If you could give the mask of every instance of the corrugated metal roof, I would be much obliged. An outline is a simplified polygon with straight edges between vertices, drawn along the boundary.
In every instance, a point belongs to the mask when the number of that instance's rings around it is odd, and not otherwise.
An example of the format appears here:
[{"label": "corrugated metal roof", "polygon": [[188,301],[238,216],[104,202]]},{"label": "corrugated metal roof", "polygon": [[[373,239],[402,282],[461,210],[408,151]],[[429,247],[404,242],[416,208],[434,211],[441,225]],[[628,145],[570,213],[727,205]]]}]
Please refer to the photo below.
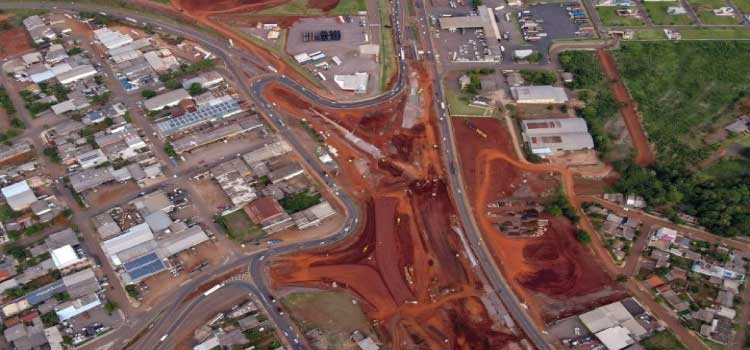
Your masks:
[{"label": "corrugated metal roof", "polygon": [[103,250],[110,256],[116,255],[118,253],[127,249],[148,241],[154,239],[153,234],[146,222],[132,227],[123,234],[103,242],[102,245]]}]

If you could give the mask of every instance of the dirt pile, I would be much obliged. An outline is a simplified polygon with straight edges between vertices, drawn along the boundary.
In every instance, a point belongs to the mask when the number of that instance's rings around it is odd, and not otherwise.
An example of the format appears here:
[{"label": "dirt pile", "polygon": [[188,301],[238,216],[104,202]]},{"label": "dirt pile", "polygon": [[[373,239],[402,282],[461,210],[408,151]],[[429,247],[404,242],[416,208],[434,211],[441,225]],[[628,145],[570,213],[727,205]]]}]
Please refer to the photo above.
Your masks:
[{"label": "dirt pile", "polygon": [[[325,288],[346,288],[358,296],[368,316],[376,320],[386,340],[402,348],[499,349],[523,338],[494,324],[479,298],[483,292],[482,283],[470,267],[459,238],[450,227],[455,224],[455,212],[443,176],[438,149],[434,147],[438,142],[434,124],[435,116],[430,115],[428,122],[408,130],[400,128],[404,101],[403,96],[374,108],[351,110],[333,110],[311,105],[309,101],[278,85],[269,86],[265,94],[280,109],[298,118],[304,118],[316,132],[324,131],[327,136],[325,142],[338,149],[340,169],[338,178],[366,208],[362,232],[337,245],[278,258],[270,262],[270,271],[275,287],[294,286],[315,286]],[[375,160],[346,141],[343,136],[350,131],[358,137],[378,148],[386,155],[385,159]],[[425,96],[432,95],[428,87]]]}]

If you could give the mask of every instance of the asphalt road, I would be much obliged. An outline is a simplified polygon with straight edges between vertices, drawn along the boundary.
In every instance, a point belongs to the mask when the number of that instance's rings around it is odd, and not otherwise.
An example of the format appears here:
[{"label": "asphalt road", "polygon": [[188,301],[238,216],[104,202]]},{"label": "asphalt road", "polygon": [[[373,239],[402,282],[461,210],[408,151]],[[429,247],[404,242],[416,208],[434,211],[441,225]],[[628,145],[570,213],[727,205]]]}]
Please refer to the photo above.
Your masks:
[{"label": "asphalt road", "polygon": [[[327,184],[335,190],[336,184],[326,177],[317,159],[303,148],[301,144],[274,113],[269,103],[263,99],[262,92],[264,86],[272,82],[281,83],[316,102],[330,108],[354,108],[371,106],[386,101],[400,93],[404,87],[406,64],[398,54],[398,78],[394,87],[383,94],[366,100],[349,102],[338,102],[321,97],[285,76],[267,76],[254,81],[251,87],[240,72],[248,72],[252,75],[258,75],[267,65],[230,46],[228,42],[188,26],[125,10],[71,3],[25,3],[0,4],[0,8],[55,8],[73,11],[102,11],[118,17],[129,17],[141,22],[150,23],[162,31],[189,37],[221,58],[245,91],[249,91],[254,98],[260,112],[272,120],[283,137],[285,137],[315,173],[324,177]],[[460,172],[456,170],[458,166],[455,144],[449,119],[441,117],[439,125],[444,139],[442,150],[459,216],[464,225],[470,243],[488,280],[518,324],[538,349],[545,349],[549,347],[510,289],[482,241],[463,190]],[[358,223],[359,210],[350,197],[343,192],[334,191],[347,211],[346,223],[338,233],[325,239],[270,248],[266,251],[237,259],[223,265],[211,274],[215,276],[247,263],[255,287],[246,282],[248,290],[258,297],[270,318],[274,320],[280,329],[290,329],[294,326],[287,315],[277,312],[266,281],[262,262],[266,257],[333,243],[347,236]],[[173,303],[161,309],[152,329],[140,341],[136,342],[138,348],[160,348],[161,338],[179,325],[178,311],[186,309],[182,301],[201,285],[208,282],[211,276],[206,274],[180,288],[173,299]],[[399,1],[392,1],[392,23],[398,53],[402,41],[400,6]],[[441,116],[448,112],[440,105],[445,99],[436,69],[433,85],[436,93],[435,106]],[[296,349],[305,349],[305,343],[295,345],[294,338],[303,338],[292,332],[285,340]],[[244,57],[243,62],[257,62],[255,66],[244,64],[235,57]],[[426,9],[422,16],[427,19]],[[168,319],[173,321],[167,326]]]}]

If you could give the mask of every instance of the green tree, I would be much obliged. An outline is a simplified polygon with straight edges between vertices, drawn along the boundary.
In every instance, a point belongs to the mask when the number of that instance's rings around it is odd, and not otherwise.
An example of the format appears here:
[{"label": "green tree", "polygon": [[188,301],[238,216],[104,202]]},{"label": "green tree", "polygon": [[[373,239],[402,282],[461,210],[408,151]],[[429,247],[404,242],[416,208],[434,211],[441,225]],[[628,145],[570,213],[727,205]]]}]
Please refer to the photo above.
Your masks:
[{"label": "green tree", "polygon": [[577,241],[584,244],[588,244],[591,242],[591,238],[588,232],[580,228],[575,231],[575,237]]},{"label": "green tree", "polygon": [[142,97],[147,98],[151,98],[156,96],[158,94],[154,91],[149,89],[144,89],[141,93]]}]

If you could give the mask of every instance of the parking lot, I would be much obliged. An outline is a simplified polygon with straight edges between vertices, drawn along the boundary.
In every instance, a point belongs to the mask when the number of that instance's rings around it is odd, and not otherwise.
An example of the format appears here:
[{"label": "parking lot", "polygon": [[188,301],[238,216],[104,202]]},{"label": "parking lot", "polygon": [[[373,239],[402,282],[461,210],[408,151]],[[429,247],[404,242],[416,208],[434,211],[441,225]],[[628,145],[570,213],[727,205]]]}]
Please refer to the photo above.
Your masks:
[{"label": "parking lot", "polygon": [[[320,51],[324,54],[325,58],[312,62],[302,63],[303,67],[318,76],[318,71],[326,77],[324,84],[334,91],[340,90],[333,81],[333,76],[337,74],[352,74],[358,72],[365,72],[369,74],[368,93],[375,93],[379,90],[378,71],[378,66],[374,55],[360,53],[360,45],[371,43],[372,39],[367,21],[367,17],[363,16],[342,17],[304,18],[296,22],[288,31],[285,50],[292,56],[302,53],[312,53]],[[341,34],[340,40],[328,41],[304,41],[304,32],[310,32],[317,33],[331,30],[338,30]],[[342,61],[340,65],[336,64],[332,59],[334,55]]]}]

